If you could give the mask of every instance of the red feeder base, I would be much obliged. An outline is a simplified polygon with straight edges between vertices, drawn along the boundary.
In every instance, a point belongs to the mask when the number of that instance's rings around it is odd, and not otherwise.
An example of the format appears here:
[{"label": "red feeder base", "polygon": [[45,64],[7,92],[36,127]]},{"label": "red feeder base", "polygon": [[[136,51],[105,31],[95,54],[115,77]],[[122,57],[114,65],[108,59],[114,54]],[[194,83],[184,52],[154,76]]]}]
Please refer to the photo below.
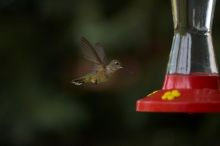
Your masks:
[{"label": "red feeder base", "polygon": [[167,75],[165,79],[163,88],[162,89],[143,98],[137,101],[137,105],[136,109],[140,112],[180,112],[197,113],[220,112],[220,92],[219,87],[220,79],[219,75],[214,74],[210,74],[206,75],[197,73],[192,75],[181,75],[177,74],[173,75]]}]

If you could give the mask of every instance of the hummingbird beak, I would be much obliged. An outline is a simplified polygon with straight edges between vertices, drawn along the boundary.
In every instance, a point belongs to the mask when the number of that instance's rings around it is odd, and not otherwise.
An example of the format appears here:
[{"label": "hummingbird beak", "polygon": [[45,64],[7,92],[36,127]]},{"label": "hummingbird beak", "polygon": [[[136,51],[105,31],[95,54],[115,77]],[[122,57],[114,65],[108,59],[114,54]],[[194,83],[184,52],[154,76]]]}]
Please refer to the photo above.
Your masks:
[{"label": "hummingbird beak", "polygon": [[123,68],[123,72],[124,71],[130,74],[131,75],[135,73],[133,72],[131,72],[128,68],[124,67],[120,67]]}]

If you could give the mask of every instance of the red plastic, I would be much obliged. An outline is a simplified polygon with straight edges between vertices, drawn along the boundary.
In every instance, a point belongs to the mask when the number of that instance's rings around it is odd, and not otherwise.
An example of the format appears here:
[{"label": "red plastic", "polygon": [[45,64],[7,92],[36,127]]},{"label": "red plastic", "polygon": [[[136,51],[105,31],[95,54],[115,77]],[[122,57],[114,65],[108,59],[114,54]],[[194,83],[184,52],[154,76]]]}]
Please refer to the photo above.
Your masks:
[{"label": "red plastic", "polygon": [[194,73],[190,75],[174,74],[170,75],[166,75],[163,87],[162,89],[166,90],[167,89],[201,89],[205,88],[212,89],[219,89],[220,85],[219,79],[220,79],[218,74],[208,74]]},{"label": "red plastic", "polygon": [[[178,112],[199,113],[216,112],[220,112],[220,78],[218,74],[209,74],[193,73],[195,74],[188,75],[176,74],[166,75],[164,83],[163,88],[157,92],[149,95],[137,101],[137,105],[136,110],[142,112]],[[176,89],[181,95],[171,100],[165,100],[161,97],[167,92],[171,91]]]}]

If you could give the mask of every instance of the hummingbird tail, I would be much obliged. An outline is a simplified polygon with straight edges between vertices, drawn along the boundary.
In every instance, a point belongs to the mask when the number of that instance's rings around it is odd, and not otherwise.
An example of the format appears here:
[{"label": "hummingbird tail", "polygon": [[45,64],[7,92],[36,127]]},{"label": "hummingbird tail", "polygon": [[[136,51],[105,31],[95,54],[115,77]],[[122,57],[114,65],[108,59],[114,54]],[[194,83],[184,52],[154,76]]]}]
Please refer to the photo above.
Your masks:
[{"label": "hummingbird tail", "polygon": [[71,83],[75,85],[79,86],[85,83],[85,82],[83,78],[79,78],[79,79],[72,80]]}]

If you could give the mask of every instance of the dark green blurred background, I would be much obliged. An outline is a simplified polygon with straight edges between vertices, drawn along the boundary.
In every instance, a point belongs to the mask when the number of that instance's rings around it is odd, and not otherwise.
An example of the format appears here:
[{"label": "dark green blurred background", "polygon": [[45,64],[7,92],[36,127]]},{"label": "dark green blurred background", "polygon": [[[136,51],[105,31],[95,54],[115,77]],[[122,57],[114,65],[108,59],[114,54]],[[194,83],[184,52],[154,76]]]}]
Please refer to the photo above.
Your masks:
[{"label": "dark green blurred background", "polygon": [[[172,19],[170,1],[166,0],[53,0],[0,0],[0,79],[1,83],[0,94],[0,145],[5,146],[100,146],[137,146],[141,145],[156,146],[185,146],[206,145],[219,146],[220,124],[220,114],[173,114],[141,113],[135,112],[135,102],[150,92],[161,87],[166,69],[173,34]],[[83,61],[79,46],[79,40],[81,36],[87,37],[92,43],[99,42],[104,44],[108,58],[118,58],[129,71],[120,71],[112,82],[103,85],[78,87],[71,85],[70,81],[88,70],[88,66]],[[213,27],[213,39],[217,58],[220,58],[220,3],[217,2]]]}]

